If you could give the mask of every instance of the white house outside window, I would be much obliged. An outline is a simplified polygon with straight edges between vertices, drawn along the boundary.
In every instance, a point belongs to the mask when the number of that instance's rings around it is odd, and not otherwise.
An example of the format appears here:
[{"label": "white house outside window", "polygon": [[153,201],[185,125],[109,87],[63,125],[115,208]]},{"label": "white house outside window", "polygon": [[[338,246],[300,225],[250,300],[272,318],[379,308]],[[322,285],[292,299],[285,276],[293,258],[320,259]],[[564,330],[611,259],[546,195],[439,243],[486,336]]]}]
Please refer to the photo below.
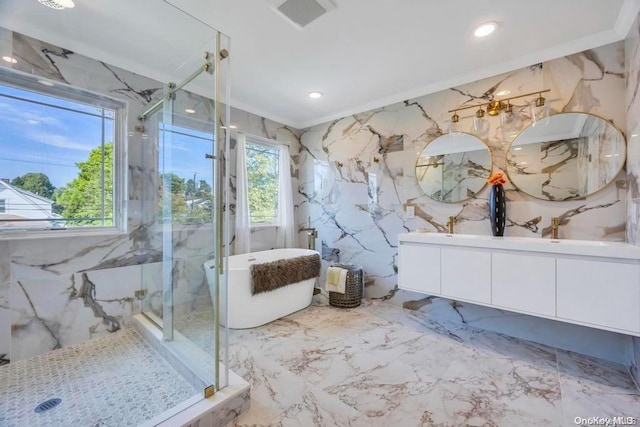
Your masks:
[{"label": "white house outside window", "polygon": [[123,200],[122,189],[122,130],[124,119],[124,104],[106,97],[3,69],[0,72],[0,192],[0,231],[19,229],[73,229],[122,228],[122,207],[118,201]]}]

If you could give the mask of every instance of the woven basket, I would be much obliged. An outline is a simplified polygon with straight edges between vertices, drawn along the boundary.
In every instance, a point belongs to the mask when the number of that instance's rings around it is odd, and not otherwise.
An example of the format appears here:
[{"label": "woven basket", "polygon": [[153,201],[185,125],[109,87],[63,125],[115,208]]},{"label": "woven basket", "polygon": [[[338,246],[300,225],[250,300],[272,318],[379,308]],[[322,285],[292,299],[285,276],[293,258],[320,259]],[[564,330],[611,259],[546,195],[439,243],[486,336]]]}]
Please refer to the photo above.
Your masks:
[{"label": "woven basket", "polygon": [[345,294],[329,291],[329,302],[332,306],[344,308],[351,308],[358,307],[361,303],[363,295],[364,283],[364,276],[362,267],[360,265],[345,263],[333,263],[330,267],[336,267],[348,270],[347,275],[345,289]]}]

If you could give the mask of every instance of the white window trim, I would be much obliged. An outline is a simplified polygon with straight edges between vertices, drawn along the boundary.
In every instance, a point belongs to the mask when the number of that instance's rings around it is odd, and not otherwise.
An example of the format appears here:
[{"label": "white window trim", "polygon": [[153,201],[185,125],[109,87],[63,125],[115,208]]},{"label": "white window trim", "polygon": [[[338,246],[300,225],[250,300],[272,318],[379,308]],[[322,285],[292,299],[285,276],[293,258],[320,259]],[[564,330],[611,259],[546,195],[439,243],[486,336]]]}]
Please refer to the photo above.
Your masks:
[{"label": "white window trim", "polygon": [[82,103],[114,110],[113,185],[113,219],[114,225],[110,227],[96,227],[60,229],[28,229],[0,230],[0,240],[33,239],[55,237],[106,236],[127,235],[127,202],[128,198],[127,187],[128,166],[127,145],[127,113],[129,106],[127,101],[116,99],[84,89],[70,86],[53,80],[54,86],[45,86],[37,82],[44,78],[16,70],[0,67],[0,83],[4,85]]},{"label": "white window trim", "polygon": [[[238,134],[244,134],[246,139],[245,144],[253,144],[266,146],[279,149],[282,149],[283,146],[290,147],[290,144],[287,142],[282,142],[278,141],[255,135],[238,132]],[[278,214],[272,222],[257,223],[251,222],[251,216],[250,214],[251,229],[270,228],[277,228],[281,226],[280,209],[278,209]],[[278,173],[281,173],[280,166],[278,162]]]}]

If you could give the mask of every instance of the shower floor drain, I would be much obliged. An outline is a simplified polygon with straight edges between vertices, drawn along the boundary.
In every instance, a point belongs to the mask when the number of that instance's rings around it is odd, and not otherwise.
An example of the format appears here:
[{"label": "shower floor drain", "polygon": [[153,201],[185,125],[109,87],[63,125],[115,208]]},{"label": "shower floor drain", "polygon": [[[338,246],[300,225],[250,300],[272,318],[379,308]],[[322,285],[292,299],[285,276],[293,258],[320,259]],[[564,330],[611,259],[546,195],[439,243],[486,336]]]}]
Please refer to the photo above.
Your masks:
[{"label": "shower floor drain", "polygon": [[58,398],[52,398],[36,406],[34,410],[35,413],[40,413],[48,411],[58,406],[62,401],[62,399]]}]

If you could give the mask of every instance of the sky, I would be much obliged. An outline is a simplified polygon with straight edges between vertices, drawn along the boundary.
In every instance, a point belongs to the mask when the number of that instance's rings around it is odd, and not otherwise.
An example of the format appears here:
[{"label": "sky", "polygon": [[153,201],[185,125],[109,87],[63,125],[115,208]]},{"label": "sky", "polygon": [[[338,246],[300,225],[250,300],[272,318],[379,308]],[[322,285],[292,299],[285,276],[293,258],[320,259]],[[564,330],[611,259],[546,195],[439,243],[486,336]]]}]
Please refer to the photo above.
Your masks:
[{"label": "sky", "polygon": [[[76,163],[86,161],[90,151],[102,144],[102,118],[93,115],[100,115],[100,110],[87,105],[0,85],[0,178],[12,179],[30,172],[40,172],[46,174],[55,187],[63,187],[77,176],[78,170]],[[195,172],[197,181],[203,179],[211,185],[212,161],[205,159],[205,154],[211,152],[211,136],[202,132],[173,127],[181,133],[173,132],[161,147],[170,164],[166,164],[170,171],[186,179],[192,178]],[[112,141],[114,133],[114,123],[112,118],[105,118],[105,143]],[[18,97],[75,110],[71,111],[8,97]],[[94,114],[83,114],[76,111]]]}]

